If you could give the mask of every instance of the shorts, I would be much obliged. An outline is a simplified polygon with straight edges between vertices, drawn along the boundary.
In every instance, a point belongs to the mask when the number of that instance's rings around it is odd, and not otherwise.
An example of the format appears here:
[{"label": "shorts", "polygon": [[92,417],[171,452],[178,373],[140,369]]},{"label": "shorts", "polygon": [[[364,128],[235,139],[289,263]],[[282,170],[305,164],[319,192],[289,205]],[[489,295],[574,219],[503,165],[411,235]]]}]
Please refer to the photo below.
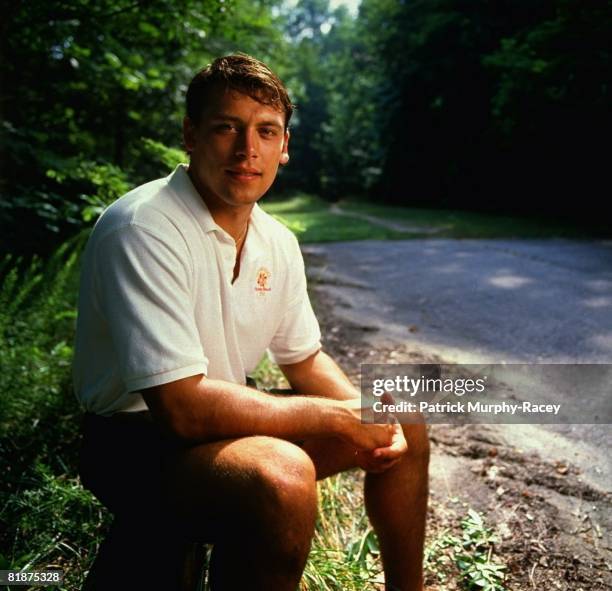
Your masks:
[{"label": "shorts", "polygon": [[[88,489],[116,516],[128,515],[133,520],[139,512],[143,518],[152,514],[165,514],[166,500],[165,487],[163,475],[169,458],[178,450],[190,445],[171,438],[160,431],[149,410],[134,412],[120,412],[108,417],[87,413],[83,416],[82,429],[83,438],[79,461],[79,472],[82,484]],[[292,390],[269,390],[275,394],[294,394]],[[299,445],[304,442],[294,442]]]},{"label": "shorts", "polygon": [[116,516],[129,515],[132,519],[140,515],[144,518],[164,510],[165,502],[163,472],[169,453],[176,450],[179,444],[164,436],[153,420],[149,411],[121,412],[108,417],[87,413],[83,416],[82,428],[83,438],[79,460],[79,472],[82,484],[88,489]]}]

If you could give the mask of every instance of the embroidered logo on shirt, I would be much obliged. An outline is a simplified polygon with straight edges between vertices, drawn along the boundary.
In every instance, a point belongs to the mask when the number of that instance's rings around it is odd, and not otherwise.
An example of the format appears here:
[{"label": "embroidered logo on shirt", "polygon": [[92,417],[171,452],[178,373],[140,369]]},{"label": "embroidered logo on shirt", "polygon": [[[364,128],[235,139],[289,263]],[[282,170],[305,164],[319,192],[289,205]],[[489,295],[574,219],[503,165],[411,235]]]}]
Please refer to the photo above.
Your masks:
[{"label": "embroidered logo on shirt", "polygon": [[257,273],[256,284],[255,291],[261,295],[265,295],[265,293],[271,291],[271,289],[268,284],[271,274],[269,270],[264,267],[260,267]]}]

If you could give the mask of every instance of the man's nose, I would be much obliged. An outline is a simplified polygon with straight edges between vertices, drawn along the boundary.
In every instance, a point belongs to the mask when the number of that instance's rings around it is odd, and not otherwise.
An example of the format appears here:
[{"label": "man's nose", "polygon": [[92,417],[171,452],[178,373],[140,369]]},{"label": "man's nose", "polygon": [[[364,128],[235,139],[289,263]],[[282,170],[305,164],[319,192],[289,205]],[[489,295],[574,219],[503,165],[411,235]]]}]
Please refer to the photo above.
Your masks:
[{"label": "man's nose", "polygon": [[258,152],[257,135],[255,130],[243,129],[238,135],[236,142],[235,150],[236,156],[242,159],[258,158]]}]

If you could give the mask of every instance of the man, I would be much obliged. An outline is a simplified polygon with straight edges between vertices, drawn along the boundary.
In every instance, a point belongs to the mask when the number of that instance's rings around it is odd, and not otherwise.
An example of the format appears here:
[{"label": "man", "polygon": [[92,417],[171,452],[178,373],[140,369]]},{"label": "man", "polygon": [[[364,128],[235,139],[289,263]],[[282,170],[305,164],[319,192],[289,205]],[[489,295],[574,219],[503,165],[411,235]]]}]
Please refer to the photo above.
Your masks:
[{"label": "man", "polygon": [[[96,561],[87,588],[170,588],[184,549],[179,540],[202,539],[214,543],[211,569],[212,589],[295,591],[307,559],[317,512],[316,480],[354,467],[365,469],[365,504],[379,541],[388,590],[422,590],[422,558],[427,489],[428,442],[424,425],[362,424],[358,393],[338,366],[321,349],[319,328],[308,299],[302,258],[294,235],[256,206],[275,178],[279,166],[288,163],[289,122],[293,108],[282,82],[263,63],[243,54],[222,57],[196,75],[188,88],[183,140],[191,158],[188,168],[180,166],[168,177],[139,187],[110,206],[98,221],[85,251],[81,286],[74,372],[76,392],[86,412],[81,463],[81,479],[115,515],[115,524]],[[294,395],[274,395],[257,391],[244,382],[268,348],[294,390]],[[146,559],[162,568],[152,577]]]}]

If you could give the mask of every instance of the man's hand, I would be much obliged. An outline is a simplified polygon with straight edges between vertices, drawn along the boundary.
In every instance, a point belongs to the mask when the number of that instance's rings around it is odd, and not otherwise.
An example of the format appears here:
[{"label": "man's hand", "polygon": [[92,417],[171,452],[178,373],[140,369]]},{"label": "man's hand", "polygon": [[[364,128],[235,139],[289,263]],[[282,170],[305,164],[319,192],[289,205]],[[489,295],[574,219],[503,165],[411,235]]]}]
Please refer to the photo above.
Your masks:
[{"label": "man's hand", "polygon": [[393,423],[394,417],[389,417],[389,423],[371,422],[362,422],[374,417],[371,407],[363,407],[359,398],[354,398],[349,400],[339,402],[339,407],[348,412],[339,436],[357,449],[355,450],[373,452],[378,449],[384,449],[388,448],[392,445],[395,428]]},{"label": "man's hand", "polygon": [[368,472],[379,473],[387,470],[400,461],[403,455],[408,449],[407,443],[401,426],[394,416],[392,425],[393,431],[391,444],[386,447],[377,448],[373,450],[367,451],[360,450],[356,451],[359,466]]},{"label": "man's hand", "polygon": [[[388,413],[387,419],[393,428],[392,440],[389,446],[365,452],[357,452],[358,459],[360,467],[369,472],[379,473],[387,470],[397,463],[408,449],[407,443],[400,423],[394,414]],[[381,400],[389,405],[394,405],[395,401],[390,393],[386,392],[382,396]]]},{"label": "man's hand", "polygon": [[[387,424],[381,422],[381,414],[374,412],[372,408],[361,404],[359,392],[333,360],[321,351],[303,361],[292,365],[281,366],[282,370],[294,389],[298,392],[341,401],[339,406],[346,413],[338,435],[353,447],[360,466],[369,472],[380,472],[386,470],[395,464],[407,450],[407,446],[402,429],[394,415],[387,414]],[[393,398],[386,392],[381,400],[388,403],[393,403]]]}]

